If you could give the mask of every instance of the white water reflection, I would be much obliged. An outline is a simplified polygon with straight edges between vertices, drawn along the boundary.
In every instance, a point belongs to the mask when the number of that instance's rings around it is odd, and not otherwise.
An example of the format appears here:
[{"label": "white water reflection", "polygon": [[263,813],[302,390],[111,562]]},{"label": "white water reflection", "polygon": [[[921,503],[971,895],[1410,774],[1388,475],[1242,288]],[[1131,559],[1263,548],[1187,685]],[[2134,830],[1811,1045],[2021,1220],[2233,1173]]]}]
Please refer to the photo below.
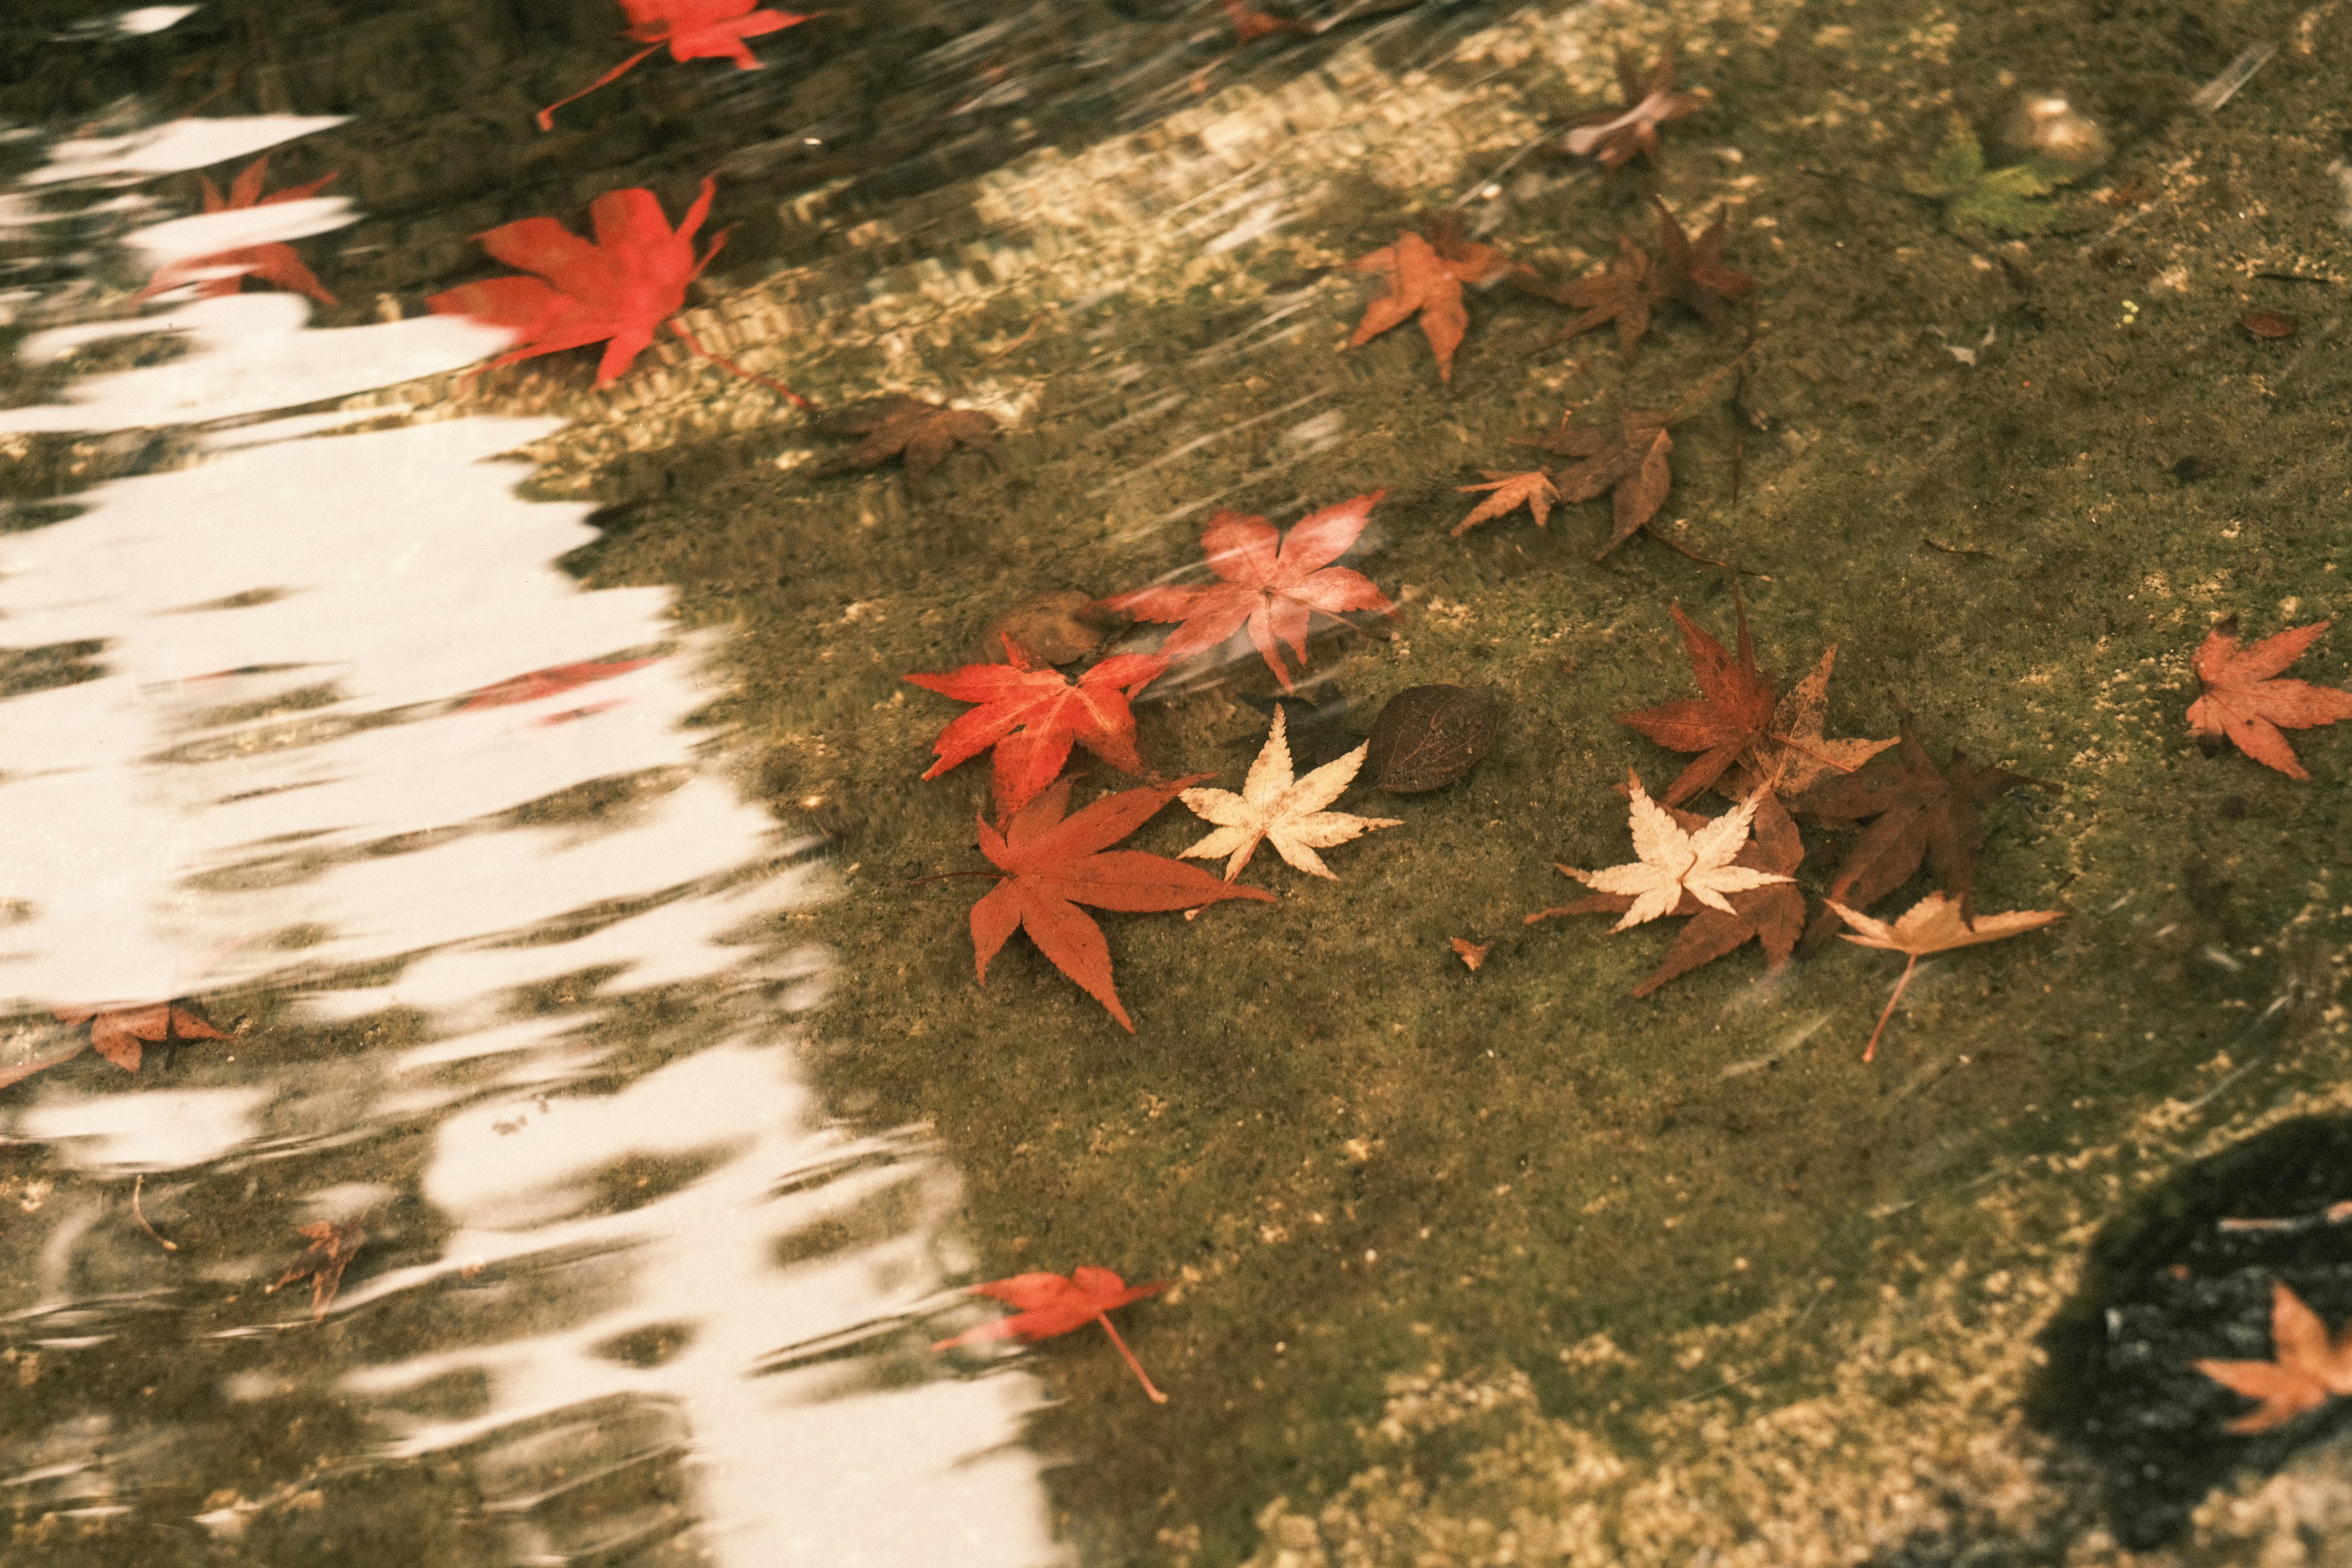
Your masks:
[{"label": "white water reflection", "polygon": [[[713,742],[687,721],[715,695],[708,645],[678,634],[665,590],[583,591],[552,563],[593,536],[582,506],[521,502],[522,465],[498,459],[549,426],[485,417],[342,435],[331,412],[225,432],[194,466],[109,482],[74,497],[78,516],[0,538],[0,640],[18,649],[98,643],[98,679],[0,701],[0,893],[22,916],[0,935],[0,1011],[270,988],[302,1025],[401,1018],[406,1045],[296,1061],[266,1027],[201,1051],[205,1088],[81,1058],[0,1094],[0,1126],[93,1177],[142,1173],[150,1193],[267,1163],[279,1173],[399,1127],[423,1128],[430,1150],[404,1188],[322,1173],[306,1195],[314,1218],[367,1220],[395,1199],[434,1217],[435,1256],[354,1272],[332,1310],[361,1356],[334,1380],[368,1411],[383,1463],[456,1465],[495,1520],[493,1561],[618,1563],[668,1542],[715,1563],[1031,1564],[1053,1560],[1033,1458],[1017,1441],[1036,1388],[1024,1374],[941,1381],[907,1320],[936,1301],[958,1184],[914,1132],[861,1138],[828,1126],[796,1068],[793,1014],[815,999],[823,955],[777,947],[774,918],[824,893],[821,869],[725,780]],[[477,359],[499,340],[446,317],[320,331],[298,296],[249,292],[43,335],[34,355],[128,330],[180,332],[181,358],[77,384],[65,405],[7,411],[0,429],[104,431],[245,416],[386,385]],[[110,1235],[88,1193],[49,1210],[41,1275],[1,1297],[0,1332],[58,1348],[96,1344],[207,1268],[261,1284],[284,1261],[281,1233],[242,1238],[259,1261],[111,1253],[111,1292],[89,1289],[80,1254]],[[215,1342],[298,1346],[307,1302],[248,1291],[254,1317]],[[154,170],[158,147],[257,146],[258,128],[148,135],[108,170]],[[61,1497],[135,1496],[100,1444]],[[241,1408],[276,1384],[267,1360],[222,1379],[223,1404]],[[619,1017],[656,989],[691,1023],[629,1027]],[[485,1394],[461,1413],[419,1394],[455,1379]],[[260,1504],[208,1508],[203,1527],[233,1533]],[[200,255],[214,240],[180,219],[173,252]],[[278,237],[256,222],[242,212],[233,245]],[[23,1480],[37,1451],[0,1454]]]}]

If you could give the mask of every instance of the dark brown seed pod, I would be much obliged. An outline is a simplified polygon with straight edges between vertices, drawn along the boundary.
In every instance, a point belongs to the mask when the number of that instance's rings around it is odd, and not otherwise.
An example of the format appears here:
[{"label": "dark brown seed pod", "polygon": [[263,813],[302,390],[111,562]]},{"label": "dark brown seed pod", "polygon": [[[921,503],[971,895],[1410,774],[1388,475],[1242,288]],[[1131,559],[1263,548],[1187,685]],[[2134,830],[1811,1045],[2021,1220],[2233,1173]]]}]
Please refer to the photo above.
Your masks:
[{"label": "dark brown seed pod", "polygon": [[1437,790],[1463,777],[1494,744],[1499,727],[1500,705],[1491,688],[1468,689],[1443,684],[1413,687],[1397,694],[1382,708],[1370,736],[1367,760],[1372,780],[1384,792],[1401,795]]}]

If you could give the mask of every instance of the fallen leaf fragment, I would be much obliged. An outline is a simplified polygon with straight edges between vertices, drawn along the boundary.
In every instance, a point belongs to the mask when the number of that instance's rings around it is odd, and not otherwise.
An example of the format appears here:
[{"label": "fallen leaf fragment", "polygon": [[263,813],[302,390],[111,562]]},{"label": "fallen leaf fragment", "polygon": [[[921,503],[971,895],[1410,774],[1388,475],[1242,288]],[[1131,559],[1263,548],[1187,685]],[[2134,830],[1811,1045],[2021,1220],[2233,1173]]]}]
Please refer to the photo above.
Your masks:
[{"label": "fallen leaf fragment", "polygon": [[537,112],[536,121],[541,132],[551,131],[553,111],[614,81],[667,44],[677,62],[700,58],[729,58],[743,71],[760,68],[744,39],[778,31],[814,18],[808,16],[753,7],[757,0],[618,0],[627,22],[624,37],[647,46],[595,81]]},{"label": "fallen leaf fragment", "polygon": [[864,437],[855,447],[812,470],[822,475],[876,467],[894,457],[902,458],[908,485],[917,485],[960,444],[982,455],[993,465],[1002,468],[997,420],[984,410],[958,408],[908,395],[894,395],[863,405],[828,414],[817,419],[816,427],[826,434]]},{"label": "fallen leaf fragment", "polygon": [[1626,54],[1620,52],[1615,64],[1622,102],[1620,107],[1588,112],[1577,118],[1558,146],[1570,156],[1594,156],[1605,168],[1617,168],[1638,155],[1655,161],[1659,147],[1658,128],[1699,108],[1704,100],[1695,94],[1674,91],[1678,40],[1671,40],[1646,74]]},{"label": "fallen leaf fragment", "polygon": [[1450,948],[1473,973],[1479,970],[1495,945],[1491,942],[1480,943],[1463,938],[1451,938]]},{"label": "fallen leaf fragment", "polygon": [[1302,669],[1306,662],[1306,637],[1315,612],[1336,617],[1346,612],[1366,610],[1393,614],[1395,607],[1362,573],[1331,564],[1355,544],[1384,489],[1360,496],[1311,514],[1283,533],[1259,518],[1223,510],[1213,516],[1202,536],[1207,567],[1220,581],[1199,586],[1159,585],[1134,591],[1104,601],[1108,606],[1152,623],[1181,623],[1158,651],[1172,662],[1207,652],[1244,629],[1286,692],[1295,685],[1278,650],[1286,643]]},{"label": "fallen leaf fragment", "polygon": [[2011,937],[2049,924],[2064,916],[2061,910],[2023,910],[1965,917],[1959,901],[1940,891],[1927,895],[1892,924],[1860,913],[1832,899],[1826,907],[1853,929],[1844,939],[1861,945],[1906,953],[1909,960],[1874,1027],[1863,1059],[1872,1061],[1881,1034],[1923,956]]},{"label": "fallen leaf fragment", "polygon": [[[1853,773],[1823,780],[1790,802],[1795,812],[1832,822],[1871,820],[1834,874],[1825,898],[1860,910],[1894,891],[1926,865],[1955,899],[1963,921],[1972,918],[1973,879],[1984,836],[1982,808],[2021,784],[2049,790],[2055,786],[2004,770],[1975,764],[1955,751],[1948,766],[1937,767],[1906,719],[1901,724],[1897,748]],[[1816,917],[1804,941],[1810,952],[1835,928],[1835,917],[1826,909]]]},{"label": "fallen leaf fragment", "polygon": [[1509,265],[1496,247],[1457,240],[1444,231],[1433,241],[1407,230],[1393,243],[1351,262],[1352,270],[1378,272],[1388,281],[1388,292],[1371,301],[1347,346],[1356,348],[1416,315],[1437,361],[1442,382],[1449,382],[1454,356],[1467,332],[1467,313],[1463,296],[1464,284],[1489,282],[1507,270]]},{"label": "fallen leaf fragment", "polygon": [[1107,1315],[1110,1311],[1168,1289],[1174,1282],[1162,1279],[1131,1287],[1114,1270],[1081,1265],[1068,1277],[1042,1272],[1026,1273],[971,1287],[970,1290],[1016,1308],[1016,1313],[933,1343],[935,1352],[1008,1338],[1030,1342],[1060,1335],[1098,1321],[1154,1403],[1167,1404],[1167,1396],[1155,1387]]},{"label": "fallen leaf fragment", "polygon": [[2298,324],[2294,318],[2276,312],[2256,310],[2245,313],[2241,319],[2242,325],[2252,334],[2265,339],[2277,340],[2290,337],[2296,331]]},{"label": "fallen leaf fragment", "polygon": [[707,352],[675,316],[685,305],[687,286],[705,269],[725,242],[723,232],[697,258],[692,244],[715,196],[715,183],[707,176],[676,231],[670,228],[658,199],[650,190],[635,187],[606,192],[590,205],[593,243],[573,234],[552,218],[539,216],[499,226],[475,237],[494,259],[536,276],[509,276],[463,285],[430,297],[426,304],[436,313],[462,315],[516,332],[518,344],[484,366],[492,370],[540,355],[604,343],[594,384],[600,387],[624,374],[665,323],[692,352],[806,408],[809,402],[793,390]]},{"label": "fallen leaf fragment", "polygon": [[1491,688],[1433,684],[1405,689],[1383,705],[1367,744],[1374,783],[1385,792],[1394,795],[1426,793],[1450,784],[1467,773],[1493,745],[1499,730],[1500,706]]},{"label": "fallen leaf fragment", "polygon": [[322,1321],[338,1290],[345,1268],[368,1237],[363,1228],[355,1224],[345,1226],[321,1221],[295,1226],[296,1232],[310,1241],[308,1249],[278,1280],[266,1289],[268,1294],[306,1277],[312,1281],[312,1315],[314,1322]]},{"label": "fallen leaf fragment", "polygon": [[[1669,913],[1688,920],[1655,971],[1631,990],[1634,998],[1645,997],[1671,981],[1735,951],[1753,939],[1766,951],[1768,974],[1784,970],[1805,924],[1804,897],[1789,879],[1803,859],[1803,847],[1796,825],[1775,795],[1759,795],[1752,837],[1734,856],[1732,865],[1780,876],[1780,881],[1731,893],[1729,911],[1707,907],[1687,892]],[[1635,898],[1628,893],[1601,893],[1528,915],[1525,924],[1570,914],[1629,913]],[[1695,835],[1707,824],[1704,816],[1669,807],[1668,812],[1677,825]]]},{"label": "fallen leaf fragment", "polygon": [[1558,869],[1601,893],[1630,896],[1632,900],[1612,931],[1622,931],[1674,912],[1686,894],[1704,906],[1729,915],[1736,912],[1727,895],[1791,879],[1788,875],[1735,864],[1764,797],[1753,795],[1727,814],[1689,830],[1647,795],[1637,774],[1629,774],[1630,823],[1637,860],[1591,873],[1561,865]]},{"label": "fallen leaf fragment", "polygon": [[1132,1034],[1134,1025],[1116,994],[1111,960],[1103,932],[1078,905],[1130,912],[1188,910],[1228,898],[1274,901],[1274,895],[1257,888],[1232,884],[1180,861],[1139,851],[1108,851],[1178,795],[1208,775],[1193,775],[1162,786],[1133,789],[1105,796],[1065,819],[1071,780],[1058,780],[1012,816],[1003,835],[982,818],[978,827],[981,850],[1003,875],[996,887],[973,906],[970,918],[979,979],[983,984],[989,963],[1016,930],[1026,930],[1040,952]]},{"label": "fallen leaf fragment", "polygon": [[[140,293],[142,300],[194,280],[200,299],[238,293],[248,278],[302,293],[331,306],[338,302],[288,244],[272,242],[248,246],[172,262],[160,268]],[[205,213],[213,214],[309,199],[337,177],[336,172],[263,195],[262,191],[268,159],[266,154],[247,166],[233,182],[226,199],[209,177],[200,176]]]},{"label": "fallen leaf fragment", "polygon": [[2309,779],[2282,730],[2323,727],[2352,718],[2352,691],[2278,677],[2331,627],[2329,619],[2284,630],[2249,647],[2240,647],[2234,616],[2210,630],[2193,660],[2203,691],[2186,714],[2193,736],[2214,744],[2225,738],[2248,756],[2294,779]]},{"label": "fallen leaf fragment", "polygon": [[90,1046],[99,1055],[126,1071],[138,1072],[142,1061],[142,1043],[168,1044],[198,1039],[224,1039],[229,1037],[177,1004],[159,1003],[137,1006],[96,1008],[58,1007],[52,1010],[60,1022],[75,1026],[86,1021],[91,1024]]},{"label": "fallen leaf fragment", "polygon": [[1228,858],[1223,879],[1230,883],[1250,861],[1261,841],[1270,843],[1286,864],[1308,874],[1337,879],[1316,852],[1352,841],[1370,830],[1402,825],[1399,819],[1378,819],[1327,810],[1352,783],[1365,758],[1368,743],[1301,776],[1295,776],[1286,737],[1286,715],[1277,708],[1265,745],[1250,768],[1241,793],[1202,787],[1186,788],[1179,798],[1193,812],[1217,827],[1181,853],[1186,858]]},{"label": "fallen leaf fragment", "polygon": [[1457,487],[1464,493],[1484,491],[1492,492],[1452,530],[1452,537],[1458,537],[1476,524],[1507,514],[1525,505],[1539,528],[1547,526],[1549,509],[1559,497],[1548,468],[1520,471],[1481,469],[1489,483]]},{"label": "fallen leaf fragment", "polygon": [[593,661],[552,667],[510,678],[472,692],[458,710],[465,711],[533,701],[618,676],[656,662],[653,658],[625,660]]},{"label": "fallen leaf fragment", "polygon": [[1234,29],[1238,41],[1244,44],[1270,35],[1284,34],[1310,37],[1314,35],[1314,27],[1297,20],[1256,10],[1244,0],[1220,0],[1221,6],[1228,22]]},{"label": "fallen leaf fragment", "polygon": [[1092,666],[1074,681],[1051,667],[1035,667],[1015,643],[1006,639],[1006,662],[968,665],[947,672],[906,675],[909,683],[976,706],[951,721],[934,742],[935,762],[922,776],[927,781],[993,747],[992,797],[1000,818],[1011,818],[1062,773],[1074,742],[1123,772],[1140,775],[1150,771],[1136,750],[1131,699],[1169,667],[1163,656],[1118,655]]},{"label": "fallen leaf fragment", "polygon": [[2237,1393],[2260,1402],[2256,1409],[2226,1424],[2227,1431],[2246,1435],[2269,1430],[2326,1403],[2331,1396],[2352,1394],[2352,1324],[2330,1338],[2322,1320],[2283,1281],[2273,1280],[2272,1331],[2275,1359],[2268,1362],[2204,1359],[2192,1363],[2199,1372]]}]

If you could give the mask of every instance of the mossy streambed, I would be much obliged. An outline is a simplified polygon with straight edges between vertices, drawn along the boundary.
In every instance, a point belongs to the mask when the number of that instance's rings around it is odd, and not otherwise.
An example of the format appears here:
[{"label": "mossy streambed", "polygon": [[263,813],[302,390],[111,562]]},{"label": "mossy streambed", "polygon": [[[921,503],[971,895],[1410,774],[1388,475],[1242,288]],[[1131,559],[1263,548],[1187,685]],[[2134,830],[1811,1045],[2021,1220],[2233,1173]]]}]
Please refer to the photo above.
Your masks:
[{"label": "mossy streambed", "polygon": [[[960,455],[925,482],[809,474],[829,446],[761,395],[675,353],[604,395],[571,363],[442,388],[456,409],[563,413],[530,493],[594,501],[600,537],[568,562],[590,587],[672,586],[684,626],[721,632],[730,692],[702,715],[782,821],[828,835],[835,896],[777,922],[778,944],[824,943],[835,962],[806,1047],[832,1111],[872,1127],[926,1123],[960,1173],[975,1279],[1090,1262],[1181,1284],[1121,1320],[1171,1404],[1152,1408],[1092,1335],[1037,1351],[1055,1519],[1083,1563],[1162,1563],[2125,1562],[2250,1563],[2342,1485],[2294,1444],[2152,1539],[2117,1517],[2036,1338],[2075,1289],[2094,1237],[2192,1160],[2294,1115],[2343,1110],[2347,737],[2306,733],[2304,784],[2189,742],[2189,652],[2221,615],[2258,635],[2342,610],[2347,497],[2343,71],[2352,13],[2340,7],[1757,4],[1465,15],[1451,33],[1366,42],[1307,75],[1255,77],[1132,135],[1066,142],[852,226],[801,197],[824,254],[744,261],[690,318],[707,342],[829,404],[902,389],[993,409],[1007,422],[1004,469]],[[1365,717],[1397,689],[1443,680],[1496,691],[1502,740],[1466,781],[1433,795],[1341,804],[1405,823],[1333,854],[1333,884],[1254,864],[1279,904],[1106,921],[1132,1037],[1017,940],[975,985],[966,910],[980,884],[921,879],[974,868],[986,764],[917,783],[951,705],[898,679],[976,659],[986,623],[1042,592],[1118,593],[1187,564],[1218,506],[1275,520],[1383,489],[1359,565],[1404,605],[1399,623],[1315,648]],[[1831,731],[1885,737],[1907,712],[1929,742],[2057,785],[1989,807],[1979,903],[2069,911],[2050,932],[1951,957],[1914,983],[1874,1064],[1857,1059],[1897,966],[1839,942],[1768,980],[1753,947],[1630,1004],[1667,935],[1521,919],[1573,890],[1549,867],[1624,859],[1623,775],[1680,767],[1612,716],[1691,692],[1671,604],[1728,637],[1738,594],[1765,668],[1785,686],[1836,643]],[[1639,537],[1598,565],[1601,503],[1447,537],[1481,468],[1521,466],[1508,437],[1680,401],[1748,342],[1669,313],[1626,365],[1600,334],[1546,349],[1564,314],[1503,289],[1477,295],[1450,387],[1411,327],[1339,353],[1370,288],[1343,267],[1440,208],[1515,255],[1573,274],[1651,230],[1651,189],[1691,220],[1734,202],[1726,260],[1761,282],[1749,357],[1679,425],[1663,533],[1719,570]],[[1990,135],[2023,90],[2058,90],[2105,124],[2116,150],[2031,240],[1958,235],[1902,184],[1961,111]],[[1658,167],[1619,177],[1522,153],[1556,118],[1597,102],[1617,47],[1646,58],[1676,29],[1706,110],[1669,127]],[[1162,770],[1239,774],[1262,736],[1266,672],[1249,659],[1141,709],[1140,746]],[[2280,53],[2218,111],[2190,98],[2247,43]],[[1808,826],[1803,884],[1816,893],[1847,837]],[[1133,842],[1173,854],[1199,826],[1173,807]],[[2336,641],[2296,671],[2341,684],[2352,647]],[[2297,318],[2284,339],[2240,326],[2253,309]],[[1474,973],[1448,943],[1495,944]]]}]

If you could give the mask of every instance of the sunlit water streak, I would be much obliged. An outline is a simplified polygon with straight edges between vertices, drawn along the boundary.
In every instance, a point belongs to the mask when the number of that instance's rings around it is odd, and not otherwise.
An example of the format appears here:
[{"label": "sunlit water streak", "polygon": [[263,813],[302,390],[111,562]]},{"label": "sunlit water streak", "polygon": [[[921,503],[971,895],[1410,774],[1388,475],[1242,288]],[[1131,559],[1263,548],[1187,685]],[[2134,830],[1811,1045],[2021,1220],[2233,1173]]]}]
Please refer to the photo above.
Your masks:
[{"label": "sunlit water streak", "polygon": [[[300,1026],[402,1018],[404,1047],[284,1064],[264,1034],[203,1047],[206,1088],[79,1058],[0,1093],[0,1128],[94,1179],[140,1173],[154,1196],[237,1170],[323,1157],[397,1126],[430,1130],[418,1178],[319,1183],[312,1216],[435,1235],[431,1256],[356,1266],[331,1311],[358,1351],[332,1381],[363,1414],[374,1466],[457,1463],[483,1507],[484,1561],[625,1563],[660,1547],[718,1563],[1029,1564],[1055,1558],[1020,1418],[1038,1394],[1025,1375],[944,1380],[908,1328],[951,1268],[957,1181],[912,1129],[866,1137],[829,1123],[796,1069],[793,1014],[814,1002],[825,958],[777,942],[773,917],[826,892],[821,866],[725,780],[712,739],[686,721],[715,694],[709,644],[678,635],[665,590],[583,591],[552,563],[591,538],[583,506],[524,503],[507,452],[546,433],[546,423],[475,418],[343,434],[380,414],[304,414],[210,432],[194,464],[95,487],[68,520],[0,538],[0,641],[19,648],[99,642],[99,678],[0,702],[0,892],[22,917],[0,931],[0,1011],[18,1018],[14,1050],[54,1053],[71,1041],[47,1009],[262,988]],[[57,405],[0,413],[0,433],[184,426],[293,407],[468,363],[501,340],[446,318],[319,331],[296,296],[250,292],[54,331],[25,345],[33,360],[121,331],[175,332],[187,352],[166,363],[83,379]],[[21,1223],[44,1227],[33,1277],[5,1281],[0,1339],[59,1353],[100,1345],[205,1280],[262,1283],[288,1258],[283,1233],[243,1237],[241,1259],[113,1250],[100,1268],[104,1186],[86,1185]],[[0,1456],[1,1481],[89,1518],[142,1510],[150,1476],[94,1408]],[[147,175],[257,150],[307,125],[221,122],[63,150],[30,184]],[[149,248],[173,258],[313,234],[348,209],[310,201],[168,222]],[[220,1380],[224,1409],[262,1401],[277,1385],[268,1349],[310,1332],[301,1301],[244,1289],[251,1320],[212,1337],[263,1348]],[[266,1503],[246,1495],[179,1514],[188,1531],[237,1539]],[[615,1016],[655,991],[688,1002],[695,1024],[649,1037]],[[616,805],[566,814],[550,799],[594,782]],[[425,1395],[456,1384],[483,1391],[457,1406]]]}]

